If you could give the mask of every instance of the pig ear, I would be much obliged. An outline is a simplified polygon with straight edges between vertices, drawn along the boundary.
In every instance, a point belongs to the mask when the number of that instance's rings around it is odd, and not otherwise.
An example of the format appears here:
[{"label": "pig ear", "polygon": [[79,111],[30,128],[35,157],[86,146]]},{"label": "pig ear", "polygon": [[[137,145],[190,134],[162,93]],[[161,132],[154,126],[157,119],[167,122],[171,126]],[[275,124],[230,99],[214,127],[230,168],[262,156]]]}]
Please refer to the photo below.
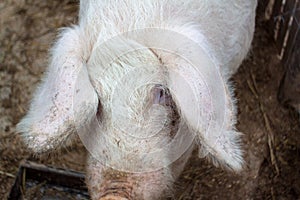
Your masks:
[{"label": "pig ear", "polygon": [[[76,132],[74,121],[77,123],[85,123],[88,117],[96,114],[98,101],[97,96],[90,82],[83,58],[82,53],[83,49],[78,28],[74,27],[63,31],[61,36],[52,50],[52,55],[51,62],[46,75],[43,81],[37,90],[31,103],[29,111],[17,126],[17,130],[22,136],[29,149],[37,153],[47,152],[58,147],[63,144],[68,144]],[[78,102],[74,108],[74,99],[79,99],[83,99],[79,105]]]},{"label": "pig ear", "polygon": [[216,67],[204,57],[199,63],[205,67],[201,69],[197,69],[188,63],[178,59],[172,59],[175,64],[169,63],[168,72],[169,78],[168,86],[182,118],[186,123],[194,134],[200,148],[199,153],[200,156],[207,156],[212,160],[215,165],[221,165],[229,168],[235,170],[241,169],[243,161],[239,143],[239,138],[240,134],[236,132],[234,127],[235,121],[235,112],[232,97],[228,89],[228,84],[221,79],[221,82],[218,82],[216,77],[221,75],[210,70]]}]

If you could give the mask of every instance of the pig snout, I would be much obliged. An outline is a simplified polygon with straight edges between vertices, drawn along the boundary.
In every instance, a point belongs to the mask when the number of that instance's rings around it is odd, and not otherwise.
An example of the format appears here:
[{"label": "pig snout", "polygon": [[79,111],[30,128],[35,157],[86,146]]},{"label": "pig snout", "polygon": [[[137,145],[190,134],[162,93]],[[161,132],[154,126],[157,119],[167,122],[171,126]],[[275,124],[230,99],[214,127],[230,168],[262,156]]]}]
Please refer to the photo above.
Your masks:
[{"label": "pig snout", "polygon": [[86,180],[88,187],[92,191],[92,199],[103,200],[127,200],[150,199],[155,199],[159,198],[162,193],[168,189],[171,179],[170,170],[167,168],[163,168],[159,170],[151,172],[136,173],[119,171],[103,165],[95,159],[92,158],[89,163],[87,173],[87,180]]},{"label": "pig snout", "polygon": [[127,176],[123,173],[112,170],[101,170],[102,166],[93,165],[89,167],[88,174],[87,184],[88,184],[90,189],[91,187],[93,191],[97,191],[97,192],[93,194],[97,194],[97,196],[94,196],[93,199],[106,200],[112,199],[115,200],[127,199],[131,199],[131,194],[132,186],[131,188],[130,183],[127,179]]}]

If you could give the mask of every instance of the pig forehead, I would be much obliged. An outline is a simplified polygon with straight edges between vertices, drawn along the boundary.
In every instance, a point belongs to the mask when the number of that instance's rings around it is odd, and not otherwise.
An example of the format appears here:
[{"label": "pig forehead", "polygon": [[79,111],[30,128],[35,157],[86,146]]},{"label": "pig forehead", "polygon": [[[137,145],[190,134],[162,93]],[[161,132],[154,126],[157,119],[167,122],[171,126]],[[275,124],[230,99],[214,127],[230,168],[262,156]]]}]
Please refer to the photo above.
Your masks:
[{"label": "pig forehead", "polygon": [[[103,118],[100,119],[94,118],[88,127],[77,127],[81,139],[88,150],[97,160],[103,164],[117,170],[129,172],[149,172],[158,170],[170,164],[179,158],[192,144],[194,139],[194,135],[190,133],[186,124],[182,120],[182,124],[177,125],[180,127],[174,138],[170,138],[169,130],[164,127],[165,123],[168,119],[169,111],[163,106],[159,106],[159,101],[168,97],[161,93],[166,90],[159,84],[149,84],[145,86],[146,90],[141,91],[141,93],[132,93],[121,91],[121,93],[107,94],[109,97],[102,101],[103,96],[99,98],[102,106]],[[158,104],[152,105],[150,115],[144,115],[145,107],[148,107],[143,98],[151,98],[148,93],[153,94],[152,98],[154,98],[153,103],[158,97]],[[210,106],[203,106],[207,110]],[[136,95],[135,98],[130,98],[132,95]],[[140,113],[134,111],[142,111]]]},{"label": "pig forehead", "polygon": [[[111,125],[100,122],[95,119],[85,131],[82,127],[80,137],[88,151],[91,153],[94,158],[104,165],[120,171],[133,172],[148,172],[155,171],[164,167],[175,160],[183,154],[193,141],[193,134],[189,134],[185,129],[183,134],[177,134],[178,138],[173,141],[170,139],[168,130],[157,130],[158,134],[154,134],[150,131],[156,130],[153,127],[147,128],[143,134],[133,129],[126,132],[117,129]],[[180,141],[185,141],[185,144],[181,144]],[[137,129],[144,132],[143,129]],[[152,137],[144,137],[148,135]],[[175,155],[170,155],[171,153]]]}]

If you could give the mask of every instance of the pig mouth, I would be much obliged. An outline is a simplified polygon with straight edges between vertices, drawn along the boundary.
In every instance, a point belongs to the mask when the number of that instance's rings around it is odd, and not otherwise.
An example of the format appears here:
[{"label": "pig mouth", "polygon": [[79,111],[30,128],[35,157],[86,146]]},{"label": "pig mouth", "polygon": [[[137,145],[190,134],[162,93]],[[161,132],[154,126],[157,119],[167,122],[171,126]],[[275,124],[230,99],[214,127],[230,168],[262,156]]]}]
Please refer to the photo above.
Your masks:
[{"label": "pig mouth", "polygon": [[130,200],[127,198],[125,198],[118,196],[107,195],[107,196],[102,197],[101,196],[99,200]]},{"label": "pig mouth", "polygon": [[114,195],[108,194],[108,195],[100,197],[100,199],[98,200],[131,200],[125,197],[120,196],[117,194],[118,195],[112,194]]},{"label": "pig mouth", "polygon": [[128,198],[129,194],[125,192],[123,193],[124,192],[120,192],[120,190],[117,191],[110,191],[110,193],[106,194],[105,194],[102,196],[101,196],[99,200],[131,200],[131,199],[129,196]]},{"label": "pig mouth", "polygon": [[100,198],[99,200],[131,200],[131,194],[132,188],[127,185],[126,182],[122,181],[115,181],[109,185],[109,187],[104,188],[104,190],[103,194]]}]

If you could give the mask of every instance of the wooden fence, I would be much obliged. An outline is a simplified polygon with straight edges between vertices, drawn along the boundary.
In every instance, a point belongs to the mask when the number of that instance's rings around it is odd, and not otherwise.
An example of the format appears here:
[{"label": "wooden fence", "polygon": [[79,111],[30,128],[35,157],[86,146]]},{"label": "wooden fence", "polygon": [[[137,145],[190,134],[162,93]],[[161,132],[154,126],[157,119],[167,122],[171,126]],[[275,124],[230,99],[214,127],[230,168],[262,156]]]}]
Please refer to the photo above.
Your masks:
[{"label": "wooden fence", "polygon": [[300,46],[300,0],[269,0],[268,3],[265,14],[270,23],[270,27],[277,46],[279,51],[279,55],[282,62],[285,67],[294,68],[299,68],[300,62],[300,56],[299,52]]}]

